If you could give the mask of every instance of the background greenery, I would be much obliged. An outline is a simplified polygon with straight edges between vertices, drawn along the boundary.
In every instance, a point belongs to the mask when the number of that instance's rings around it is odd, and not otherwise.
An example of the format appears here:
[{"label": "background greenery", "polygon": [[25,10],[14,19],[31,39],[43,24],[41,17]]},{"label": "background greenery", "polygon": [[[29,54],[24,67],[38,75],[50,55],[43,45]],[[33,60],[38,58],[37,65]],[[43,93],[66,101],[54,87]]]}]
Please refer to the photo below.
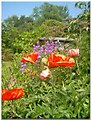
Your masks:
[{"label": "background greenery", "polygon": [[[70,118],[90,118],[90,34],[89,30],[90,20],[90,2],[77,2],[75,6],[80,8],[78,9],[83,9],[83,14],[78,15],[77,18],[71,18],[69,15],[68,8],[66,7],[53,5],[48,3],[44,3],[41,7],[35,7],[32,15],[28,17],[22,16],[19,18],[16,16],[12,16],[8,18],[2,22],[2,89],[11,89],[17,87],[22,87],[26,95],[20,99],[13,101],[8,101],[2,102],[2,118]],[[60,69],[56,68],[50,71],[53,73],[53,81],[51,78],[47,81],[43,81],[39,78],[39,74],[44,68],[37,65],[32,66],[31,64],[27,64],[28,68],[32,70],[32,74],[25,72],[23,73],[19,70],[21,67],[20,61],[24,53],[31,53],[33,50],[33,46],[38,40],[43,37],[60,37],[75,38],[75,46],[73,43],[69,43],[70,47],[68,48],[72,48],[72,46],[80,48],[80,56],[76,58],[77,64],[71,69],[67,69],[62,68]]]}]

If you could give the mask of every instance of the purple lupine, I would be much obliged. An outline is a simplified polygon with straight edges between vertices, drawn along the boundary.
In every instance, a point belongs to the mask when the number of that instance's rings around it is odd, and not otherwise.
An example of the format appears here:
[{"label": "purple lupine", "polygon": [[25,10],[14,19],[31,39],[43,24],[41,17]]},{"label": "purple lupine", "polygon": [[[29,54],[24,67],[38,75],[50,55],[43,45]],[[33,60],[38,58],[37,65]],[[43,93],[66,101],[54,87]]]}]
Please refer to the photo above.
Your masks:
[{"label": "purple lupine", "polygon": [[25,63],[21,63],[22,68],[23,67],[26,67],[26,64]]},{"label": "purple lupine", "polygon": [[[34,48],[34,52],[38,52],[40,57],[42,53],[47,54],[51,54],[49,53],[54,52],[55,48],[59,47],[59,42],[57,41],[54,42],[51,37],[49,40],[50,41],[45,42],[45,45],[40,46],[38,41],[37,43],[38,44],[33,46]],[[45,37],[45,39],[43,38],[45,41],[46,39]]]},{"label": "purple lupine", "polygon": [[22,71],[24,71],[24,67],[23,67],[19,69]]},{"label": "purple lupine", "polygon": [[23,72],[26,66],[26,64],[22,62],[21,61],[21,66],[20,70]]},{"label": "purple lupine", "polygon": [[56,41],[54,42],[55,46],[59,47],[59,43],[60,42]]}]

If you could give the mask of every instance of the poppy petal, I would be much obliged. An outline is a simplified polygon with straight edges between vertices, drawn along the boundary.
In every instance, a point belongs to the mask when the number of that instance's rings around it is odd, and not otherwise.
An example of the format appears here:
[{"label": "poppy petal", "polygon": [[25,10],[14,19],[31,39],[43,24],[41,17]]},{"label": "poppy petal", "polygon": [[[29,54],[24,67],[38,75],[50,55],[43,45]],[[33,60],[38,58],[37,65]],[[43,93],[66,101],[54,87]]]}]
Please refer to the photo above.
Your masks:
[{"label": "poppy petal", "polygon": [[24,92],[22,88],[14,88],[16,89],[6,90],[2,90],[2,99],[3,101],[8,100],[13,100],[21,98],[24,94]]},{"label": "poppy petal", "polygon": [[66,67],[70,67],[74,66],[75,61],[74,60],[73,58],[70,58],[70,56],[67,56],[67,57],[61,54],[55,55],[57,54],[51,53],[48,59],[48,67],[56,67],[61,66]]},{"label": "poppy petal", "polygon": [[38,53],[32,53],[28,55],[25,54],[22,58],[21,62],[29,62],[33,63],[37,60],[38,56]]}]

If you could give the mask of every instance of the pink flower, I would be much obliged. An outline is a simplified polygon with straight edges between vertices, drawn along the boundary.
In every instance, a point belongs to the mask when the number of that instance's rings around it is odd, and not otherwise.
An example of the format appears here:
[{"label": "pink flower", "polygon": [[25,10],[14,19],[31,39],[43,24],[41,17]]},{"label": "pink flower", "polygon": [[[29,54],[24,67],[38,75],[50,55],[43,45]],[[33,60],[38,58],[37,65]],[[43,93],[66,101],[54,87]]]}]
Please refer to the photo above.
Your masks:
[{"label": "pink flower", "polygon": [[68,52],[69,55],[72,56],[79,56],[79,49],[77,48],[75,49],[70,49]]},{"label": "pink flower", "polygon": [[48,68],[47,69],[42,71],[40,74],[40,78],[44,80],[45,80],[50,76],[50,72]]}]

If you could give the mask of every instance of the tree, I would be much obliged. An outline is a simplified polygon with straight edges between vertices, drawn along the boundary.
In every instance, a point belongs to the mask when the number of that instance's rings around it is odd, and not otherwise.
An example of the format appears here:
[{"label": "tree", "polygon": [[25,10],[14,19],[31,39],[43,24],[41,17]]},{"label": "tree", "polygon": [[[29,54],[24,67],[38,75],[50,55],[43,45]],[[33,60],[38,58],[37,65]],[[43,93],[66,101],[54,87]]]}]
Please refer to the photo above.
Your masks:
[{"label": "tree", "polygon": [[8,17],[8,18],[4,20],[4,23],[7,27],[7,25],[12,24],[16,25],[18,21],[18,17],[16,15],[12,15],[14,16]]},{"label": "tree", "polygon": [[83,13],[80,14],[76,17],[78,18],[73,19],[69,24],[68,30],[67,28],[69,35],[70,33],[70,37],[78,38],[80,36],[81,39],[81,33],[85,31],[87,31],[89,34],[90,26],[90,2],[77,2],[75,5],[75,7],[77,7],[83,10]]},{"label": "tree", "polygon": [[6,28],[2,30],[2,47],[7,48],[12,48],[12,44],[13,44],[15,38],[18,37],[19,32],[18,32],[17,28],[13,27],[15,26],[11,24],[12,25],[9,24],[7,28],[6,26]]},{"label": "tree", "polygon": [[38,19],[40,16],[40,12],[38,7],[35,7],[33,10],[32,16],[34,20]]},{"label": "tree", "polygon": [[78,19],[84,20],[88,20],[86,21],[90,22],[90,2],[77,2],[75,5],[75,7],[77,7],[83,10],[83,14],[79,14],[78,17]]},{"label": "tree", "polygon": [[50,4],[46,2],[45,3],[38,8],[39,7],[35,7],[33,10],[33,12],[32,16],[34,20],[35,24],[37,20],[37,24],[38,22],[38,20],[40,24],[39,25],[43,22],[48,19],[52,19],[60,21],[62,21],[66,18],[69,17],[69,12],[67,6],[61,6]]},{"label": "tree", "polygon": [[65,5],[65,7],[63,6],[53,5],[48,3],[44,3],[40,8],[41,8],[41,12],[40,10],[42,16],[44,16],[46,20],[47,19],[55,19],[59,21],[61,21],[65,18],[69,16],[68,9]]}]

